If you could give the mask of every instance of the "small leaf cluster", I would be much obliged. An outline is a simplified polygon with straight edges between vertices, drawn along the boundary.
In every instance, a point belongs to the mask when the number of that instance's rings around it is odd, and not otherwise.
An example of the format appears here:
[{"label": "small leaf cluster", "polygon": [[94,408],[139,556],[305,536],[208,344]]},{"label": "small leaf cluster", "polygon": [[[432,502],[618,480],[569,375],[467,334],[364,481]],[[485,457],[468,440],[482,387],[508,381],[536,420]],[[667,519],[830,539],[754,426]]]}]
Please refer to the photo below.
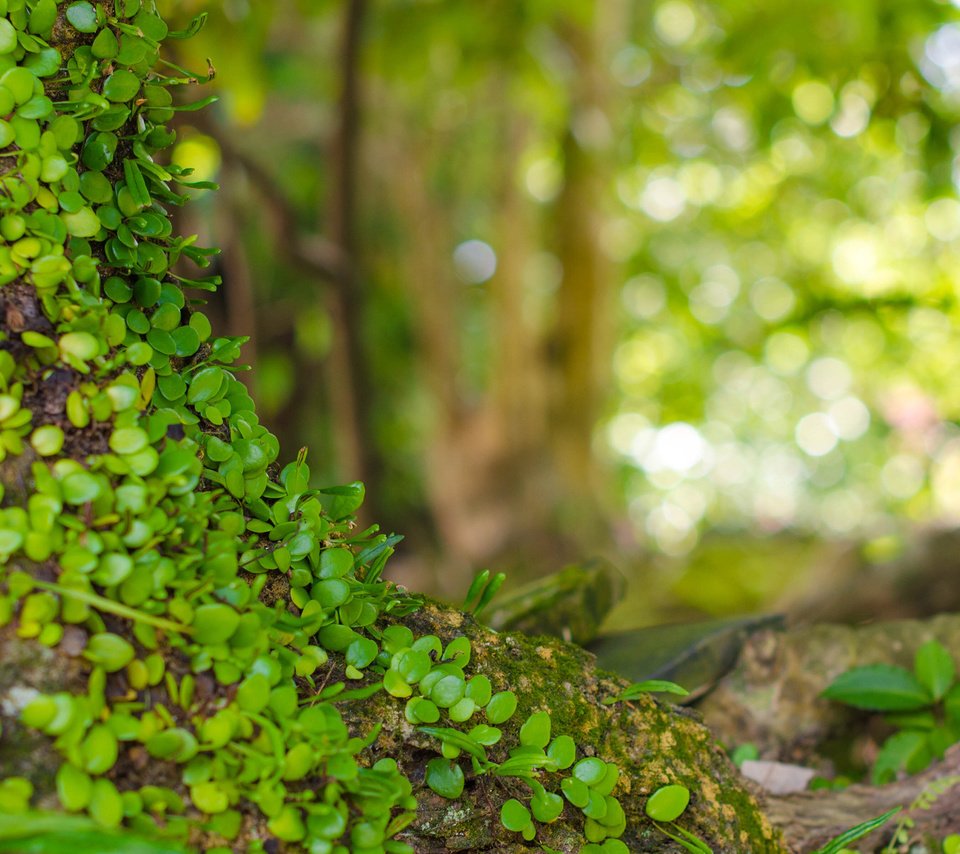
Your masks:
[{"label": "small leaf cluster", "polygon": [[[507,830],[518,832],[529,842],[537,836],[536,823],[548,824],[557,820],[564,811],[565,801],[582,812],[584,819],[585,852],[603,851],[618,854],[627,850],[619,840],[626,827],[625,813],[612,793],[620,776],[617,766],[592,756],[576,760],[576,744],[570,736],[563,734],[552,737],[552,719],[547,711],[533,712],[518,729],[518,744],[508,749],[507,759],[497,763],[489,758],[486,748],[500,743],[503,733],[497,726],[508,721],[516,711],[517,701],[513,692],[505,691],[491,696],[489,682],[482,674],[465,681],[461,675],[451,674],[449,664],[441,664],[419,679],[421,694],[429,693],[429,700],[422,696],[408,701],[407,718],[413,722],[422,720],[423,710],[427,711],[430,724],[439,720],[441,708],[446,710],[451,722],[461,723],[468,719],[454,714],[461,697],[468,699],[471,710],[482,708],[488,723],[477,724],[465,732],[453,727],[421,726],[420,731],[438,739],[442,755],[428,761],[426,784],[441,797],[456,799],[462,794],[467,779],[457,759],[463,753],[469,757],[473,775],[521,779],[532,793],[526,803],[515,797],[508,798],[501,806],[501,822]],[[452,678],[458,680],[438,702],[434,692],[444,681]],[[541,772],[553,775],[549,783],[556,791],[548,790],[540,778]],[[398,667],[407,668],[411,658],[407,655]],[[429,680],[433,672],[441,674],[438,679]],[[450,658],[449,645],[443,657]],[[466,645],[464,657],[469,658],[469,649]],[[419,669],[409,674],[419,676]]]},{"label": "small leaf cluster", "polygon": [[916,773],[927,767],[934,758],[941,758],[948,747],[960,739],[960,687],[953,658],[940,642],[931,639],[916,650],[913,672],[901,667],[881,664],[853,668],[838,676],[823,693],[824,697],[864,710],[885,712],[885,720],[899,730],[884,741],[872,771],[872,780],[877,784],[889,782],[901,771]]},{"label": "small leaf cluster", "polygon": [[[654,822],[658,830],[673,840],[691,854],[712,854],[712,849],[700,838],[674,823],[689,806],[690,792],[687,787],[677,784],[672,784],[662,787],[653,792],[647,801],[645,812]],[[664,827],[662,823],[668,823],[670,828]]]}]

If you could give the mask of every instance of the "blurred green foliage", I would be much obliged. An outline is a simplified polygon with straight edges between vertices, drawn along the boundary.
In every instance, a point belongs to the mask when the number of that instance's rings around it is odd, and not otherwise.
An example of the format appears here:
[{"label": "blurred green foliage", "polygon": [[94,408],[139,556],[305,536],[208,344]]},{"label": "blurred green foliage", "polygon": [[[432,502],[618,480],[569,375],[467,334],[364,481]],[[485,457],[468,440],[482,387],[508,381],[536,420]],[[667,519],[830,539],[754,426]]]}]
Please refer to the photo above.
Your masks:
[{"label": "blurred green foliage", "polygon": [[[599,186],[588,239],[608,263],[600,291],[613,305],[595,379],[603,399],[591,449],[614,499],[601,506],[627,516],[638,542],[676,556],[687,553],[707,527],[768,533],[786,529],[860,538],[894,532],[902,522],[956,521],[960,513],[960,387],[954,381],[960,341],[955,332],[960,254],[956,118],[960,93],[960,25],[954,4],[911,0],[773,0],[760,4],[729,0],[490,2],[394,0],[370,5],[363,16],[358,68],[361,91],[356,227],[363,300],[361,326],[370,372],[370,432],[379,464],[378,511],[390,526],[409,531],[437,509],[424,472],[450,387],[467,408],[496,393],[498,356],[517,333],[508,313],[522,313],[521,331],[549,355],[563,271],[562,206],[572,177],[571,145],[586,153]],[[275,214],[252,173],[227,172],[221,141],[228,139],[266,171],[303,234],[327,233],[336,163],[330,156],[342,78],[338,36],[350,2],[177,2],[184,18],[206,8],[211,22],[182,62],[197,69],[209,55],[222,72],[220,115],[216,127],[183,126],[177,158],[233,183],[225,198],[242,212],[237,236],[214,235],[249,271],[252,312],[257,334],[256,393],[285,440],[326,449],[327,479],[336,478],[334,400],[321,370],[340,331],[321,298],[325,288],[274,249],[268,219]],[[454,358],[439,366],[425,342],[431,305],[453,331]],[[209,209],[206,231],[221,229],[229,214]],[[550,358],[542,358],[540,376],[550,385]]]}]

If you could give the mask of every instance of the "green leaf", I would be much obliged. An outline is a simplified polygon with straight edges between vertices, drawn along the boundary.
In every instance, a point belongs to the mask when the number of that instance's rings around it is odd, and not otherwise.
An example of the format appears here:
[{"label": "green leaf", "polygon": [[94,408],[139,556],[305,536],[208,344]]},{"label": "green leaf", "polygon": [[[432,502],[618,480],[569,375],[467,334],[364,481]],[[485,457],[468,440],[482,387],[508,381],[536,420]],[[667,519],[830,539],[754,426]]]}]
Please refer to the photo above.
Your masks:
[{"label": "green leaf", "polygon": [[936,640],[931,640],[921,646],[916,652],[914,668],[917,679],[936,701],[941,699],[954,683],[956,675],[955,662],[946,648]]},{"label": "green leaf", "polygon": [[131,644],[121,636],[111,633],[105,632],[93,635],[82,655],[95,664],[101,666],[108,673],[116,672],[124,667],[134,658],[135,652]]},{"label": "green leaf", "polygon": [[547,712],[541,711],[530,715],[526,722],[520,727],[519,738],[522,745],[545,749],[550,740],[551,730],[551,718]]},{"label": "green leaf", "polygon": [[196,642],[204,644],[216,644],[225,642],[234,634],[240,623],[240,614],[232,607],[223,603],[211,603],[198,606],[195,611],[192,624],[193,638]]},{"label": "green leaf", "polygon": [[889,737],[884,743],[875,761],[871,777],[876,786],[892,781],[901,770],[906,770],[910,773],[915,773],[926,767],[934,757],[926,733],[913,730],[904,730]]},{"label": "green leaf", "polygon": [[168,841],[152,840],[126,832],[115,832],[98,828],[95,822],[85,817],[37,811],[15,815],[0,815],[0,852],[10,852],[14,854],[61,854],[66,851],[72,854],[186,854],[186,849]]},{"label": "green leaf", "polygon": [[902,809],[898,806],[878,817],[862,823],[854,827],[840,835],[823,847],[812,854],[836,854],[849,845],[879,828]]},{"label": "green leaf", "polygon": [[673,682],[665,680],[652,679],[634,683],[614,698],[606,698],[602,701],[606,706],[619,701],[627,701],[635,699],[645,693],[668,693],[680,696],[689,696],[689,691]]},{"label": "green leaf", "polygon": [[428,786],[440,796],[450,799],[458,798],[464,789],[464,773],[455,761],[436,757],[428,761],[425,779]]},{"label": "green leaf", "polygon": [[645,808],[646,814],[655,821],[670,822],[678,818],[685,810],[689,804],[690,796],[689,788],[674,784],[659,788],[648,799]]},{"label": "green leaf", "polygon": [[152,199],[142,174],[137,163],[134,159],[128,158],[124,160],[124,173],[126,185],[134,201],[141,208],[147,207],[152,203]]},{"label": "green leaf", "polygon": [[501,808],[501,822],[506,829],[516,832],[520,832],[531,823],[531,815],[528,809],[516,799],[511,798],[504,803]]},{"label": "green leaf", "polygon": [[83,1],[73,3],[67,8],[66,15],[67,19],[74,28],[80,32],[85,33],[92,33],[97,31],[97,19],[96,10],[90,2]]},{"label": "green leaf", "polygon": [[862,709],[880,711],[906,711],[919,709],[932,704],[931,695],[914,676],[903,668],[884,664],[877,664],[852,669],[840,675],[821,695],[826,698]]},{"label": "green leaf", "polygon": [[483,762],[487,762],[486,754],[482,746],[467,735],[456,729],[426,726],[417,728],[421,732],[433,736],[442,742],[465,752]]},{"label": "green leaf", "polygon": [[544,791],[536,794],[531,800],[530,807],[535,818],[539,821],[545,823],[549,823],[554,821],[559,817],[563,810],[564,805],[561,797],[553,793]]},{"label": "green leaf", "polygon": [[569,735],[560,735],[551,742],[547,750],[547,754],[557,765],[558,769],[563,770],[570,767],[574,763],[576,756],[576,748],[574,740]]},{"label": "green leaf", "polygon": [[606,764],[603,760],[593,757],[589,757],[580,760],[574,767],[572,772],[573,776],[590,786],[592,786],[602,781],[606,773]]},{"label": "green leaf", "polygon": [[461,609],[467,612],[472,612],[481,593],[488,583],[490,576],[490,571],[485,569],[475,575],[462,604]]},{"label": "green leaf", "polygon": [[505,722],[512,716],[516,709],[517,705],[517,697],[510,691],[503,691],[494,695],[486,706],[485,710],[488,722],[495,725]]},{"label": "green leaf", "polygon": [[135,74],[125,69],[117,69],[106,80],[103,87],[103,96],[112,102],[121,103],[132,101],[139,91],[141,83],[140,78]]}]

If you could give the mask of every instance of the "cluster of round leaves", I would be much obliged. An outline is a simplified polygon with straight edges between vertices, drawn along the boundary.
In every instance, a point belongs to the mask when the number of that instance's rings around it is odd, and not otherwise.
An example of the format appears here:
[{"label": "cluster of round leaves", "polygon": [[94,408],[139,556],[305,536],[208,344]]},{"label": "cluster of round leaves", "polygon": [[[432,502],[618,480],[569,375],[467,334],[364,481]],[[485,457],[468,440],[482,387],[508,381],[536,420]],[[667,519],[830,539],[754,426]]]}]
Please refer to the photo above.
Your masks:
[{"label": "cluster of round leaves", "polygon": [[[532,793],[527,805],[514,797],[503,802],[500,815],[502,826],[529,841],[537,836],[535,821],[546,824],[556,821],[564,811],[565,801],[583,813],[586,843],[581,852],[601,851],[622,854],[628,850],[618,838],[626,829],[626,817],[618,800],[612,794],[620,775],[617,766],[592,756],[576,760],[576,744],[569,735],[552,736],[552,719],[546,711],[533,712],[518,729],[518,744],[508,749],[508,758],[498,763],[489,758],[485,749],[501,742],[503,731],[497,726],[511,720],[517,708],[517,698],[511,690],[492,694],[491,682],[481,674],[466,678],[462,668],[469,662],[471,650],[468,638],[458,637],[443,648],[438,638],[429,636],[414,640],[408,629],[393,626],[384,647],[393,653],[382,683],[390,694],[407,698],[406,715],[409,722],[424,724],[419,731],[439,739],[441,755],[427,762],[426,783],[434,792],[450,800],[461,796],[467,779],[458,759],[466,753],[474,775],[521,778]],[[447,726],[432,726],[445,716],[450,723],[464,724],[481,711],[486,721],[465,731]],[[541,772],[553,775],[548,782],[560,791],[548,791],[540,779]],[[416,685],[419,696],[411,696]]]},{"label": "cluster of round leaves", "polygon": [[[411,785],[390,757],[368,766],[360,758],[379,730],[352,737],[337,705],[382,690],[405,702],[405,717],[442,746],[427,770],[427,785],[452,798],[463,790],[462,754],[469,756],[474,773],[523,779],[531,790],[529,809],[536,822],[554,822],[568,803],[584,812],[588,850],[618,851],[623,812],[612,795],[617,769],[593,757],[580,760],[569,736],[550,737],[550,718],[543,712],[529,717],[507,759],[493,764],[486,754],[518,706],[512,691],[495,692],[487,676],[464,674],[472,653],[466,637],[443,643],[381,620],[410,613],[420,602],[380,580],[383,566],[398,538],[353,529],[362,485],[312,489],[304,455],[279,469],[277,439],[259,423],[252,400],[233,372],[243,339],[211,338],[211,326],[188,293],[216,288],[216,277],[188,279],[171,271],[182,256],[203,266],[211,253],[172,233],[168,207],[188,200],[170,185],[190,186],[187,172],[154,159],[174,141],[172,88],[194,84],[199,78],[158,59],[162,40],[192,32],[170,33],[152,0],[0,0],[0,284],[35,304],[21,326],[0,332],[0,461],[23,456],[28,493],[0,490],[0,625],[14,625],[19,637],[81,656],[89,668],[84,690],[32,694],[22,709],[22,723],[48,736],[64,760],[56,772],[56,792],[65,811],[86,813],[103,828],[127,827],[149,836],[181,841],[200,827],[228,842],[237,838],[249,803],[261,810],[272,836],[318,854],[402,854],[412,849],[393,838],[416,817]],[[178,786],[117,786],[118,773],[134,751],[179,767]],[[0,807],[9,812],[28,810],[33,788],[14,777],[0,783]],[[289,581],[289,598],[261,594],[278,573]],[[539,773],[556,774],[560,793],[546,791]],[[506,827],[517,823],[512,804],[503,816]],[[467,732],[443,724],[463,725],[482,715]]]}]

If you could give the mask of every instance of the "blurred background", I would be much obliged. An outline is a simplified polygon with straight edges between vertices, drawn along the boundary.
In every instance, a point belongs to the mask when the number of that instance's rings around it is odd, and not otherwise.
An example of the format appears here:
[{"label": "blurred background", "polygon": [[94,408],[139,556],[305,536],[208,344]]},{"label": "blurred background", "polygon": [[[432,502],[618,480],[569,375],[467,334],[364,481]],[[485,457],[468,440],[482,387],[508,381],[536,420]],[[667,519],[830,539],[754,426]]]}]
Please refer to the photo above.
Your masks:
[{"label": "blurred background", "polygon": [[252,336],[244,351],[260,413],[291,458],[306,444],[317,486],[362,479],[368,488],[364,520],[407,536],[391,565],[394,580],[456,600],[480,568],[505,569],[515,583],[599,554],[612,560],[632,583],[615,623],[782,607],[807,618],[860,617],[960,607],[960,428],[960,307],[960,129],[960,14],[955,4],[933,0],[602,0],[169,0],[170,16],[184,23],[201,11],[210,17],[198,38],[177,43],[176,63],[197,73],[214,66],[215,107],[178,113],[175,159],[222,187],[218,193],[198,191],[178,227],[224,250],[216,263],[226,285],[208,309],[219,333]]}]

